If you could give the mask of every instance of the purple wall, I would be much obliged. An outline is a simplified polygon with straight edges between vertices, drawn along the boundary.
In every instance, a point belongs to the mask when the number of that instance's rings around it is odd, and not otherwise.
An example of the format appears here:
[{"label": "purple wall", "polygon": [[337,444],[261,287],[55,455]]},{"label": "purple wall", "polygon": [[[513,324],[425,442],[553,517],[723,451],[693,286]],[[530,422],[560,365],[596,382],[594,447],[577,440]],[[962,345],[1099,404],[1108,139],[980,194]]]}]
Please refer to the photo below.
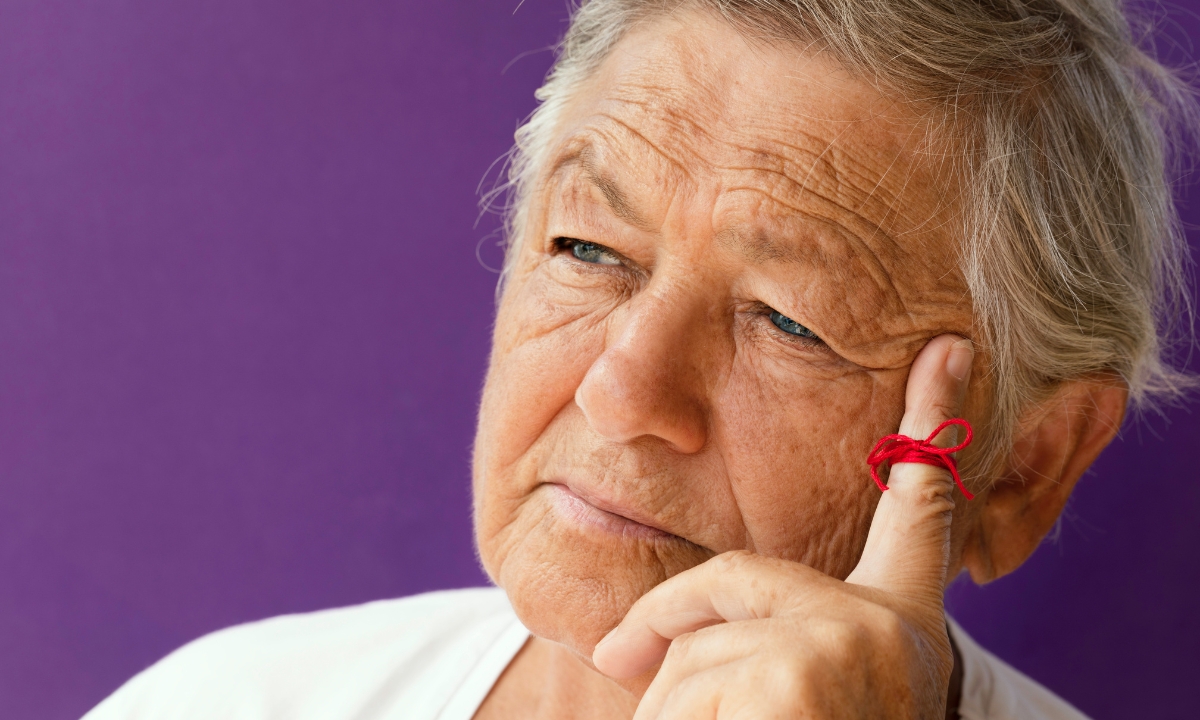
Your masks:
[{"label": "purple wall", "polygon": [[[476,226],[476,185],[527,111],[564,19],[563,0],[514,1],[108,0],[0,0],[0,717],[58,720],[75,718],[135,672],[190,638],[240,621],[484,581],[472,554],[468,503],[468,447],[487,348],[494,276],[477,259],[496,264],[492,217]],[[1195,465],[1183,456],[1200,441],[1198,417],[1176,412],[1129,429],[1081,487],[1058,542],[1044,547],[1023,572],[987,588],[954,587],[951,607],[980,640],[1099,718],[1182,717],[1194,708],[1194,671],[1200,635],[1193,596],[1200,587],[1200,490]]]}]

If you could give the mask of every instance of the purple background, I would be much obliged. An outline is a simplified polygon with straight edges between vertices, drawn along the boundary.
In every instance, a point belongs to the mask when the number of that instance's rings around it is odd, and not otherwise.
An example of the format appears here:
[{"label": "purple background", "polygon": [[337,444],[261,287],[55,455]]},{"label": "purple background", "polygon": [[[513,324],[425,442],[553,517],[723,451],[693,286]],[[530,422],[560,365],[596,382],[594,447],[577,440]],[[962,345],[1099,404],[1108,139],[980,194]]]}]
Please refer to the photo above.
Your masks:
[{"label": "purple background", "polygon": [[[468,448],[486,355],[495,275],[480,263],[497,264],[493,217],[476,224],[476,186],[526,113],[566,14],[562,0],[487,1],[137,0],[0,0],[0,717],[74,719],[140,669],[187,640],[230,623],[484,581],[473,556],[469,521]],[[1195,712],[1200,576],[1200,485],[1193,460],[1200,424],[1194,414],[1179,410],[1129,428],[1078,491],[1058,542],[1046,545],[1021,573],[981,590],[962,582],[951,589],[951,608],[982,642],[1098,718],[1183,717]],[[1200,33],[1200,23],[1181,15],[1177,39]],[[1200,192],[1192,191],[1187,216],[1200,219]]]}]

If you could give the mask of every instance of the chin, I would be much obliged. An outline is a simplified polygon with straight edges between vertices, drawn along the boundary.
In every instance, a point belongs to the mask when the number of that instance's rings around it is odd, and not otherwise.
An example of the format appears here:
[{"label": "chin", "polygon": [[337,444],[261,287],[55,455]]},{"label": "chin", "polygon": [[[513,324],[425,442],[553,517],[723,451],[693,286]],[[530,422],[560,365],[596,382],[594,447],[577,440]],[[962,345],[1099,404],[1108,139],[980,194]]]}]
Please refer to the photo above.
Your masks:
[{"label": "chin", "polygon": [[566,646],[589,663],[595,645],[617,624],[640,597],[666,579],[708,559],[712,554],[679,538],[653,540],[623,536],[576,524],[556,513],[545,497],[533,497],[523,505],[518,517],[499,533],[489,533],[482,525],[476,529],[480,555],[486,570],[497,585],[504,589],[519,619],[534,635]]}]

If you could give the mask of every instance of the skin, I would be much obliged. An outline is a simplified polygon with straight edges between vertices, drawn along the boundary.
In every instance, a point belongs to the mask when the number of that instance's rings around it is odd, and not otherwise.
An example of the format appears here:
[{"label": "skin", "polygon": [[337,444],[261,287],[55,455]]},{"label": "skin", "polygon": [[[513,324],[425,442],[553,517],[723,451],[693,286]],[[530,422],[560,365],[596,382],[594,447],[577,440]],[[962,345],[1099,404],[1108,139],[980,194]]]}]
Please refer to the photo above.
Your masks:
[{"label": "skin", "polygon": [[[922,439],[943,419],[962,416],[985,428],[990,412],[986,354],[974,358],[971,298],[955,262],[958,181],[930,150],[925,113],[876,91],[821,53],[754,44],[718,18],[694,10],[651,21],[623,39],[565,108],[537,185],[498,313],[474,451],[476,532],[481,561],[534,635],[478,711],[477,718],[943,717],[954,663],[941,606],[946,581],[965,568],[981,581],[1015,570],[1053,525],[1076,480],[1113,435],[1124,411],[1124,389],[1103,376],[1057,388],[1022,421],[1016,449],[994,487],[965,504],[944,471],[921,465],[897,465],[882,496],[870,480],[863,460],[878,437],[897,430]],[[772,321],[772,309],[811,331],[817,338],[791,335]]]}]

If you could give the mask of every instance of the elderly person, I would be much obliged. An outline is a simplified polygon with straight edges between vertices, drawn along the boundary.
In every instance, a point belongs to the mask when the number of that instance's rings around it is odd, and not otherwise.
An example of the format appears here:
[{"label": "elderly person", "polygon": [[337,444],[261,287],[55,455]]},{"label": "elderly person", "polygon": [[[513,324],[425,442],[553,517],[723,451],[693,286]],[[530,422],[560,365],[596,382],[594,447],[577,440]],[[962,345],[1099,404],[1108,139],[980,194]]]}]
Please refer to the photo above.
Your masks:
[{"label": "elderly person", "polygon": [[[1076,483],[1121,426],[1127,403],[1177,395],[1188,381],[1164,361],[1164,317],[1182,296],[1183,245],[1165,176],[1171,119],[1190,113],[1185,88],[1134,43],[1129,25],[1111,0],[591,0],[578,9],[533,116],[517,134],[509,247],[474,452],[475,522],[480,559],[497,588],[440,593],[260,622],[200,639],[133,679],[88,718],[328,718],[442,720],[521,718],[1079,718],[1079,712],[979,647],[943,613],[944,586],[963,571],[982,584],[1018,569],[1055,524]],[[876,489],[866,459],[881,437],[896,433],[919,441],[958,417],[925,445],[894,438],[881,449],[909,449],[875,465],[887,492]],[[943,450],[970,442],[954,463]]]}]

